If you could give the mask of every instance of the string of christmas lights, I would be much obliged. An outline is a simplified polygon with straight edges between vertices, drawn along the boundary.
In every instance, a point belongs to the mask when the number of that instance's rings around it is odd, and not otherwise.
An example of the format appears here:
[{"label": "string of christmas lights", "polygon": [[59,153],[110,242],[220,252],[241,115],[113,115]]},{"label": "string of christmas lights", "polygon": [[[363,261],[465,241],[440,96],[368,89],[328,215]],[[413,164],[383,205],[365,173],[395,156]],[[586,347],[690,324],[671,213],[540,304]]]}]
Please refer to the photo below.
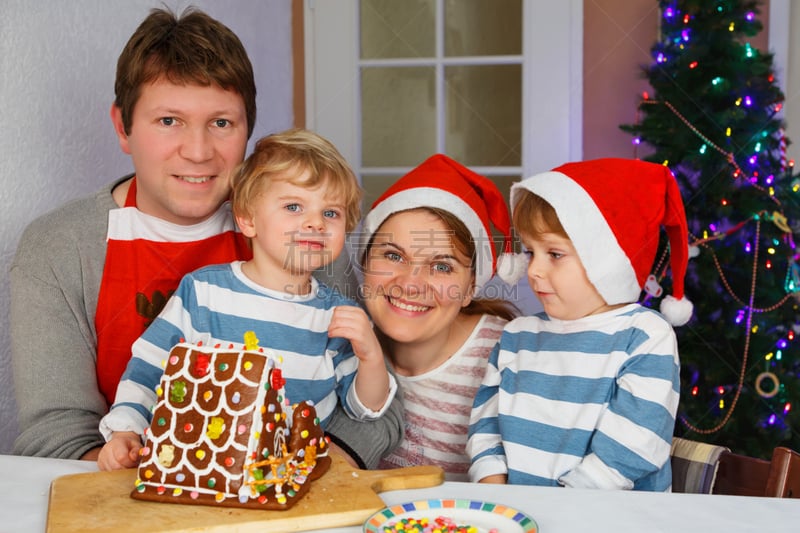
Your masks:
[{"label": "string of christmas lights", "polygon": [[[752,330],[753,305],[756,288],[757,267],[758,255],[758,247],[756,247],[753,257],[753,262],[751,288],[747,307],[746,332],[745,341],[742,356],[741,366],[738,377],[734,396],[730,406],[722,420],[716,425],[707,429],[703,429],[690,422],[686,416],[680,416],[680,420],[684,426],[699,434],[709,434],[716,433],[726,425],[732,416],[740,397],[744,383],[747,368]],[[756,229],[756,236],[760,236],[760,220],[757,220]],[[723,403],[719,407],[723,409]]]},{"label": "string of christmas lights", "polygon": [[[794,231],[800,231],[800,177],[792,177],[794,161],[787,159],[785,127],[779,116],[784,96],[775,82],[771,53],[763,53],[746,41],[764,28],[757,17],[760,0],[658,0],[661,11],[660,37],[651,47],[652,64],[644,69],[653,91],[641,95],[634,124],[620,127],[634,135],[634,158],[642,142],[656,150],[644,158],[671,167],[683,192],[690,231],[690,275],[687,288],[695,297],[695,319],[676,331],[681,352],[681,397],[676,434],[697,434],[701,440],[722,444],[747,455],[768,456],[778,443],[800,449],[800,421],[792,410],[792,402],[800,402],[800,347],[794,338],[800,331],[800,257],[794,241]],[[657,288],[668,269],[666,249],[652,271],[653,285]],[[660,296],[645,293],[643,304]]]},{"label": "string of christmas lights", "polygon": [[[706,136],[677,110],[669,101],[656,100],[650,99],[648,93],[644,92],[640,106],[645,105],[664,105],[699,138],[706,143],[703,148],[703,153],[705,146],[709,146],[716,151],[723,155],[726,161],[734,168],[733,177],[736,179],[743,178],[747,180],[751,186],[760,190],[769,196],[774,202],[780,206],[781,202],[775,197],[774,193],[761,186],[750,176],[742,169],[736,160],[734,153],[723,149]],[[638,146],[641,141],[640,137],[633,140],[634,145]],[[662,164],[669,167],[669,161],[663,161]],[[785,137],[782,136],[784,147],[784,155],[785,153]],[[638,154],[634,151],[635,156]]]},{"label": "string of christmas lights", "polygon": [[[720,279],[728,294],[744,308],[735,322],[741,323],[746,313],[745,330],[745,340],[733,398],[724,416],[715,426],[705,429],[699,427],[682,414],[679,418],[682,424],[696,433],[706,435],[718,432],[728,423],[739,401],[745,380],[753,330],[752,323],[753,314],[771,312],[787,303],[795,292],[800,291],[800,274],[793,260],[790,266],[796,267],[787,271],[787,293],[777,302],[766,307],[755,307],[753,303],[755,298],[761,219],[770,216],[773,223],[788,236],[793,250],[795,247],[786,217],[780,210],[769,214],[765,210],[755,214],[726,231],[698,238],[690,233],[690,247],[701,247],[710,252]],[[717,257],[709,243],[725,238],[742,229],[750,221],[756,221],[756,238],[754,239],[752,279],[747,303],[733,290]],[[774,196],[774,192],[761,186],[746,173],[738,164],[733,152],[726,151],[705,135],[668,101],[651,100],[645,91],[640,105],[664,105],[688,128],[707,145],[724,156],[726,161],[734,168],[733,177],[746,179],[750,185],[766,194],[777,206],[781,206],[780,200]],[[764,398],[771,398],[776,395],[780,387],[780,380],[774,373],[767,370],[757,375],[754,385],[757,392]],[[666,274],[667,265],[665,260],[668,250],[665,250],[654,270],[659,283]],[[785,156],[786,140],[781,132],[781,145],[783,149],[781,159],[781,166],[784,171],[786,166]],[[773,386],[768,390],[763,387],[763,381],[769,381]],[[724,401],[720,400],[720,409],[724,409]],[[768,354],[764,357],[769,360],[773,354]],[[790,405],[788,404],[783,411],[788,412]],[[633,143],[638,146],[639,142],[636,138]],[[663,164],[667,166],[669,162],[664,160]]]}]

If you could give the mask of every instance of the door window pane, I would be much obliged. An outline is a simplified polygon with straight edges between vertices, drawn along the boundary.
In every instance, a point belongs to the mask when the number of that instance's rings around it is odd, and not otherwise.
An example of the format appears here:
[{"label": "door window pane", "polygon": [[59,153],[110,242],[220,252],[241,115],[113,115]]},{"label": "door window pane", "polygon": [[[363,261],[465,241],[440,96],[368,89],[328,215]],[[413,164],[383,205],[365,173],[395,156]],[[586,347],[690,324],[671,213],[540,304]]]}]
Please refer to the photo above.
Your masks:
[{"label": "door window pane", "polygon": [[435,0],[360,0],[360,43],[362,59],[408,58],[431,57],[435,55]]},{"label": "door window pane", "polygon": [[363,202],[363,207],[364,213],[368,212],[376,200],[393,184],[402,176],[400,175],[376,175],[366,174],[362,176],[364,193]]},{"label": "door window pane", "polygon": [[445,0],[445,28],[444,43],[446,56],[518,55],[522,54],[522,0]]},{"label": "door window pane", "polygon": [[521,166],[521,141],[522,123],[521,94],[521,65],[489,65],[485,66],[452,66],[445,69],[447,109],[445,148],[447,154],[466,165],[485,166]]},{"label": "door window pane", "polygon": [[428,67],[373,67],[361,69],[362,143],[362,166],[415,166],[436,151],[436,118],[435,69]]},{"label": "door window pane", "polygon": [[[505,200],[506,205],[510,206],[509,200],[510,194],[510,189],[512,184],[521,180],[521,175],[497,175],[495,176],[487,176],[497,185]],[[502,235],[496,232],[493,227],[496,236],[502,240]]]}]

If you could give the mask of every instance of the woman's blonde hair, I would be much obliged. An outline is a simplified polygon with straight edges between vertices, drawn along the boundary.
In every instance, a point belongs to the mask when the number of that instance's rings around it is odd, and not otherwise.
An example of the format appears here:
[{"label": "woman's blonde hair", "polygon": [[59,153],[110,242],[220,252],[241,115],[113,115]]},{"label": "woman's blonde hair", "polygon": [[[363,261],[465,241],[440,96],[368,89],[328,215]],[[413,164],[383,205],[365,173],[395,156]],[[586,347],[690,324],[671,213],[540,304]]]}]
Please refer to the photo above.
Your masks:
[{"label": "woman's blonde hair", "polygon": [[346,232],[350,232],[357,226],[361,215],[361,201],[363,193],[351,168],[344,158],[330,141],[311,131],[297,128],[263,137],[257,142],[253,153],[237,168],[232,177],[232,206],[234,214],[252,216],[253,202],[265,189],[272,178],[288,170],[296,169],[298,176],[308,169],[308,178],[303,181],[289,179],[291,184],[307,188],[315,188],[323,184],[331,188],[331,193],[342,201],[345,207]]}]

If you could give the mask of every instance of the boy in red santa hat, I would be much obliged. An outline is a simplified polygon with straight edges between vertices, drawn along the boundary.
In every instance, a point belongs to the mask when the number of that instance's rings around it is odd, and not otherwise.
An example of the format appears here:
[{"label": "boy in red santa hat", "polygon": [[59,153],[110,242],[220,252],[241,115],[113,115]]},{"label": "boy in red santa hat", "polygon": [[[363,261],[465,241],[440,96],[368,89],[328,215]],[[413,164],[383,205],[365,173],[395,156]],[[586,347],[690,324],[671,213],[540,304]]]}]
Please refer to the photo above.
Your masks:
[{"label": "boy in red santa hat", "polygon": [[[473,407],[467,450],[471,457],[470,477],[473,481],[594,488],[669,491],[671,487],[670,449],[679,397],[679,362],[677,342],[672,326],[688,322],[693,306],[682,294],[688,258],[688,228],[678,186],[668,167],[636,160],[604,159],[568,164],[513,184],[511,191],[512,222],[529,256],[527,280],[545,310],[537,315],[515,319],[506,325],[497,351],[493,353]],[[673,294],[663,299],[660,313],[637,303],[655,260],[661,226],[665,227],[670,246]]]}]

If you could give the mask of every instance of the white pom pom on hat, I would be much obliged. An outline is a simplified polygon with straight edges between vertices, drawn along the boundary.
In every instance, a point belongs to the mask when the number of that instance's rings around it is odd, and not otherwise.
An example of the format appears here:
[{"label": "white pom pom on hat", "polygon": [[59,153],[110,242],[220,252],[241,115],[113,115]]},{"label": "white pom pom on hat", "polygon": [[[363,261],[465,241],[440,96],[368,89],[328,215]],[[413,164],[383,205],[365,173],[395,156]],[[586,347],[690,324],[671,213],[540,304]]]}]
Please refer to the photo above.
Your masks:
[{"label": "white pom pom on hat", "polygon": [[[384,221],[394,213],[416,208],[431,207],[445,210],[460,219],[466,226],[472,236],[476,252],[475,279],[476,291],[483,287],[494,275],[498,266],[505,263],[504,255],[512,256],[512,245],[509,212],[504,198],[494,182],[478,174],[443,154],[435,154],[396,181],[373,204],[362,225],[363,232],[357,244],[360,257],[374,234]],[[490,223],[503,235],[503,252],[498,259],[491,231]]]},{"label": "white pom pom on hat", "polygon": [[662,300],[660,311],[673,326],[683,325],[691,318],[693,306],[683,293],[689,253],[687,222],[679,188],[670,170],[664,165],[637,160],[607,158],[565,164],[550,171],[535,175],[512,185],[510,197],[512,208],[516,205],[520,192],[527,190],[543,198],[554,208],[564,229],[575,247],[591,282],[609,305],[637,301],[654,262],[658,247],[660,227],[664,227],[669,240],[672,293]]},{"label": "white pom pom on hat", "polygon": [[499,278],[511,286],[516,283],[527,273],[528,261],[527,257],[523,254],[517,253],[505,252],[497,259],[497,274]]},{"label": "white pom pom on hat", "polygon": [[660,310],[670,323],[676,326],[680,326],[686,324],[691,318],[693,311],[693,304],[685,297],[678,299],[671,295],[667,295],[661,302],[660,306]]}]

